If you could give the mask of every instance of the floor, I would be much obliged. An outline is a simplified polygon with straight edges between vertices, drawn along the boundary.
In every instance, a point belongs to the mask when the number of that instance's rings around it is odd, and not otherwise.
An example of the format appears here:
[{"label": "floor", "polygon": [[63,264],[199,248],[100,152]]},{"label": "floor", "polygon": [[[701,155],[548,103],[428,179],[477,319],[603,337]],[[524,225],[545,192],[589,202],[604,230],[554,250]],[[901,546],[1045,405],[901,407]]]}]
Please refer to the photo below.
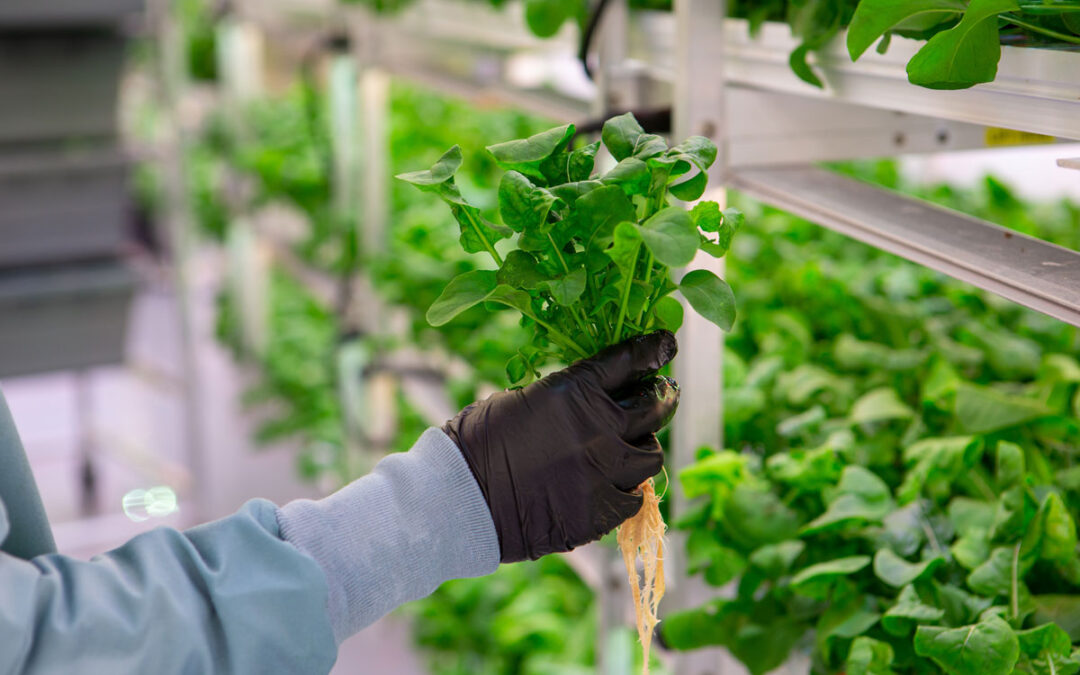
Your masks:
[{"label": "floor", "polygon": [[[214,300],[222,263],[209,251],[197,257],[191,269],[192,286],[193,370],[184,370],[176,299],[170,284],[151,275],[132,305],[125,365],[7,379],[0,382],[25,445],[62,553],[82,558],[113,548],[136,534],[162,525],[182,528],[229,514],[250,498],[261,497],[280,503],[302,497],[318,497],[317,489],[296,479],[292,446],[257,447],[250,441],[255,419],[239,405],[239,397],[252,380],[213,337]],[[410,648],[409,628],[393,616],[373,625],[342,645],[334,673],[370,672],[418,675],[427,671]],[[197,432],[188,443],[184,392],[185,376],[196,388]],[[93,468],[89,481],[85,467]]]}]

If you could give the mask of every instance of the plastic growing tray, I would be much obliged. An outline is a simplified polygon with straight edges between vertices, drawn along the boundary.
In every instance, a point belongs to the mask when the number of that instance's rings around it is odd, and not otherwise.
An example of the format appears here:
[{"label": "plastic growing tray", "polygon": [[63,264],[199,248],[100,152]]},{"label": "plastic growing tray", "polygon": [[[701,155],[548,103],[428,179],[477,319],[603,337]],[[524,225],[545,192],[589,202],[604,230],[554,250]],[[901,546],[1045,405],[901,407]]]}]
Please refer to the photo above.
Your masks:
[{"label": "plastic growing tray", "polygon": [[144,0],[3,0],[0,4],[0,28],[31,28],[35,29],[109,25],[113,25],[142,10]]},{"label": "plastic growing tray", "polygon": [[116,132],[118,91],[125,50],[125,39],[109,30],[72,33],[0,33],[0,143],[22,143],[61,140],[70,138],[114,136]]},{"label": "plastic growing tray", "polygon": [[121,261],[107,261],[67,267],[30,268],[0,271],[0,378],[60,370],[77,369],[123,362],[129,309],[135,286],[134,274]]},{"label": "plastic growing tray", "polygon": [[78,153],[66,152],[39,153],[17,157],[0,157],[0,262],[0,268],[110,256],[118,253],[124,241],[128,202],[127,173],[128,162],[114,149]]}]

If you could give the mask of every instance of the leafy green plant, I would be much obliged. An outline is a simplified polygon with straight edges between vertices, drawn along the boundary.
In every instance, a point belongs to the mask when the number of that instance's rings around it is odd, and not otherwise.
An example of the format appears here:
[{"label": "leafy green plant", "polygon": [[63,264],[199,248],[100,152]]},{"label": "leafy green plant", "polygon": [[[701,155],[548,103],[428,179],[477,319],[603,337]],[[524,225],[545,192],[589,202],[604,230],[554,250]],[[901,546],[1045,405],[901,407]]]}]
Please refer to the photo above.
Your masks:
[{"label": "leafy green plant", "polygon": [[[696,136],[670,149],[660,136],[646,133],[629,113],[605,122],[601,142],[617,162],[608,172],[594,172],[600,141],[572,149],[573,125],[557,127],[528,138],[489,146],[488,151],[505,171],[497,192],[502,225],[488,220],[461,193],[454,179],[463,157],[459,147],[450,148],[430,169],[397,176],[423,191],[437,194],[450,208],[460,228],[459,242],[466,252],[487,254],[497,269],[478,269],[455,277],[426,312],[431,325],[443,325],[476,305],[506,306],[521,312],[523,322],[533,329],[533,340],[507,363],[508,379],[517,386],[533,379],[546,361],[573,362],[624,338],[656,328],[678,329],[682,319],[681,306],[669,295],[679,289],[698,313],[726,330],[735,319],[734,299],[728,285],[711,272],[696,269],[674,282],[669,269],[689,264],[699,249],[718,257],[725,254],[742,217],[736,210],[721,211],[716,202],[701,202],[690,212],[669,203],[669,197],[692,201],[701,197],[717,148],[706,139]],[[513,237],[516,247],[501,253],[496,245]]]},{"label": "leafy green plant", "polygon": [[[689,529],[689,563],[711,585],[735,584],[734,597],[713,601],[696,610],[663,618],[665,641],[682,649],[724,644],[755,673],[774,669],[794,650],[812,652],[815,672],[1076,672],[1080,626],[1072,617],[1080,607],[1075,520],[1080,509],[1075,458],[1080,436],[1080,371],[1076,360],[1080,339],[1076,329],[770,209],[743,203],[756,224],[729,254],[728,273],[750,307],[734,327],[725,359],[725,426],[730,452],[707,451],[680,477],[686,491],[702,501],[679,525]],[[1075,247],[1075,206],[1032,207],[1011,196],[1001,182],[989,180],[980,193],[902,185],[891,165],[879,165],[875,176],[862,167],[854,172]]]}]

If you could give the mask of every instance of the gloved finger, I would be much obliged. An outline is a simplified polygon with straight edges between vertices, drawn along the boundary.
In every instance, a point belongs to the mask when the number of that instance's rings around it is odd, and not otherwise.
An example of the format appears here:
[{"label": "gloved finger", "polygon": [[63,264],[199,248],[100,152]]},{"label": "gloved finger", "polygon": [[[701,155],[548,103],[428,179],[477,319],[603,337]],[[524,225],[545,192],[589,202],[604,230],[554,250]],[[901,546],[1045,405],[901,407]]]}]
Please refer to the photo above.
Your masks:
[{"label": "gloved finger", "polygon": [[646,441],[639,447],[621,440],[613,441],[589,447],[590,459],[593,465],[597,467],[604,477],[620,490],[633,491],[648,478],[657,474],[663,466],[664,456],[658,444],[652,445]]},{"label": "gloved finger", "polygon": [[631,338],[603,350],[591,358],[580,361],[570,367],[567,371],[573,375],[589,378],[599,387],[611,395],[635,382],[651,375],[673,359],[678,349],[675,337],[670,331],[661,330],[650,334]]},{"label": "gloved finger", "polygon": [[596,529],[600,536],[609,532],[639,512],[644,502],[644,495],[612,488],[603,492],[599,497],[594,518]]},{"label": "gloved finger", "polygon": [[673,378],[658,376],[637,384],[628,391],[617,396],[617,403],[626,413],[626,426],[621,437],[633,443],[640,438],[654,434],[666,425],[672,418],[678,406],[680,394],[679,386]]}]

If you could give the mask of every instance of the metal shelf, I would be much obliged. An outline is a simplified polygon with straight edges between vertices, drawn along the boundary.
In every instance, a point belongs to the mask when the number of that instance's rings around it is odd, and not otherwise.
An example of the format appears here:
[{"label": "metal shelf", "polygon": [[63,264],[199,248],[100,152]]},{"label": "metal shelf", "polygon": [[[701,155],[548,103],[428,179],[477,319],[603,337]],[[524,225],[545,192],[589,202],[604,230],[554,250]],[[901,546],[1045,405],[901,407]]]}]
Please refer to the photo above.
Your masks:
[{"label": "metal shelf", "polygon": [[771,204],[869,244],[944,273],[1071,324],[1080,326],[1080,253],[967,216],[814,167],[744,168],[731,174],[732,186]]},{"label": "metal shelf", "polygon": [[[906,62],[924,43],[894,36],[885,55],[869,50],[856,62],[851,61],[842,35],[811,61],[826,86],[821,90],[796,78],[789,65],[788,56],[797,45],[786,24],[766,23],[755,38],[750,36],[747,21],[727,18],[710,30],[718,38],[724,68],[713,68],[718,83],[884,110],[972,124],[1021,130],[1064,138],[1080,139],[1080,52],[1060,49],[1003,47],[996,81],[964,90],[940,91],[913,86],[906,77]],[[630,36],[631,55],[658,79],[675,80],[675,16],[658,12],[642,12],[635,16]]]}]

